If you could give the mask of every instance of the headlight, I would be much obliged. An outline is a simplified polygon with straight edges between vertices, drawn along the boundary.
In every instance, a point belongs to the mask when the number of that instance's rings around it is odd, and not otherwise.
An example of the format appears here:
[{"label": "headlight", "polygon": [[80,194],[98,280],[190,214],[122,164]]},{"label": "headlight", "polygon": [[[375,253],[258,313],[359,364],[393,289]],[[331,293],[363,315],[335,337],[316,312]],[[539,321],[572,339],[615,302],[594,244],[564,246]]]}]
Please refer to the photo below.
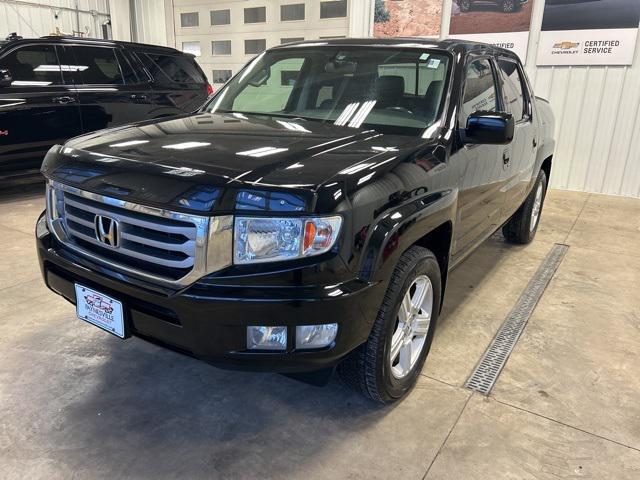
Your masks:
[{"label": "headlight", "polygon": [[260,217],[236,217],[234,231],[234,263],[241,264],[288,260],[325,253],[331,249],[337,240],[342,221],[340,216],[326,217],[301,218],[295,217],[270,218]]}]

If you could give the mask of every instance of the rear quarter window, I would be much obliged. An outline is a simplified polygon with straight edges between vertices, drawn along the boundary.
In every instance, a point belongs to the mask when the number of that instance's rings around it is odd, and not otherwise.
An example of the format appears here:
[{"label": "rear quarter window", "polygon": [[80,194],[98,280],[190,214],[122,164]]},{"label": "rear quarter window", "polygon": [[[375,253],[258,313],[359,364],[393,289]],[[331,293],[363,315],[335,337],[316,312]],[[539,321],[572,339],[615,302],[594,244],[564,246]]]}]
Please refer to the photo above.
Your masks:
[{"label": "rear quarter window", "polygon": [[157,84],[171,84],[175,83],[186,84],[201,84],[206,83],[205,77],[193,59],[186,56],[157,54],[153,53],[139,53],[138,55],[149,71]]}]

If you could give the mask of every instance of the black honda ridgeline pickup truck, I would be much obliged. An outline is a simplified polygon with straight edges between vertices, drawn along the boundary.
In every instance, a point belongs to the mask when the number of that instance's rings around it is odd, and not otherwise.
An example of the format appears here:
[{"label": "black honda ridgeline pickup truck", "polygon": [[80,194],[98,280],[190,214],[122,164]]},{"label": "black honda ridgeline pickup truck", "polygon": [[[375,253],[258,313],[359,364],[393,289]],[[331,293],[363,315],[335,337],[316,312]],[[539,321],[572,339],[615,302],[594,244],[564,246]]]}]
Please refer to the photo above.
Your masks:
[{"label": "black honda ridgeline pickup truck", "polygon": [[534,237],[542,209],[554,149],[552,113],[547,102],[535,98],[519,60],[509,51],[478,43],[416,39],[346,39],[291,44],[273,48],[254,58],[196,113],[113,128],[78,137],[50,150],[41,169],[47,180],[47,209],[36,223],[37,246],[44,279],[49,288],[75,304],[78,317],[121,337],[138,336],[220,366],[285,373],[319,383],[337,367],[344,379],[378,402],[391,402],[402,397],[416,381],[430,347],[444,295],[448,273],[500,226],[507,241],[526,244]]}]

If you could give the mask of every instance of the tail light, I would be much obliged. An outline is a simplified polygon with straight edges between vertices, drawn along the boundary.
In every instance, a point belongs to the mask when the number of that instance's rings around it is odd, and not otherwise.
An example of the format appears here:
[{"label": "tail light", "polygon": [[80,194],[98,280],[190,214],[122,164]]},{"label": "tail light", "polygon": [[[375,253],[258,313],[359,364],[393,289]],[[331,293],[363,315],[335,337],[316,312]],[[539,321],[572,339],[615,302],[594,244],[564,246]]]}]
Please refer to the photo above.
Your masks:
[{"label": "tail light", "polygon": [[209,84],[207,84],[207,95],[209,96],[213,94],[214,92],[214,91],[213,87]]}]

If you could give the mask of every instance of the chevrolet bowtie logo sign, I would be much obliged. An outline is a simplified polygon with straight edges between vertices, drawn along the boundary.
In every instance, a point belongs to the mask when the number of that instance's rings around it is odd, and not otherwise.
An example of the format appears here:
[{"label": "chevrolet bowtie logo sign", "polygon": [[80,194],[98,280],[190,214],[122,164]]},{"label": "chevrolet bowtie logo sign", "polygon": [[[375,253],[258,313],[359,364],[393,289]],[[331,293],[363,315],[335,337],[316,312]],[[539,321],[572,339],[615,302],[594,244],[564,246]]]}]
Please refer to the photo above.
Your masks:
[{"label": "chevrolet bowtie logo sign", "polygon": [[96,215],[94,221],[96,239],[103,244],[116,249],[119,245],[119,223],[114,219],[106,216]]},{"label": "chevrolet bowtie logo sign", "polygon": [[564,41],[565,42],[560,42],[553,45],[553,48],[558,49],[562,49],[564,50],[576,48],[579,46],[579,43]]}]

